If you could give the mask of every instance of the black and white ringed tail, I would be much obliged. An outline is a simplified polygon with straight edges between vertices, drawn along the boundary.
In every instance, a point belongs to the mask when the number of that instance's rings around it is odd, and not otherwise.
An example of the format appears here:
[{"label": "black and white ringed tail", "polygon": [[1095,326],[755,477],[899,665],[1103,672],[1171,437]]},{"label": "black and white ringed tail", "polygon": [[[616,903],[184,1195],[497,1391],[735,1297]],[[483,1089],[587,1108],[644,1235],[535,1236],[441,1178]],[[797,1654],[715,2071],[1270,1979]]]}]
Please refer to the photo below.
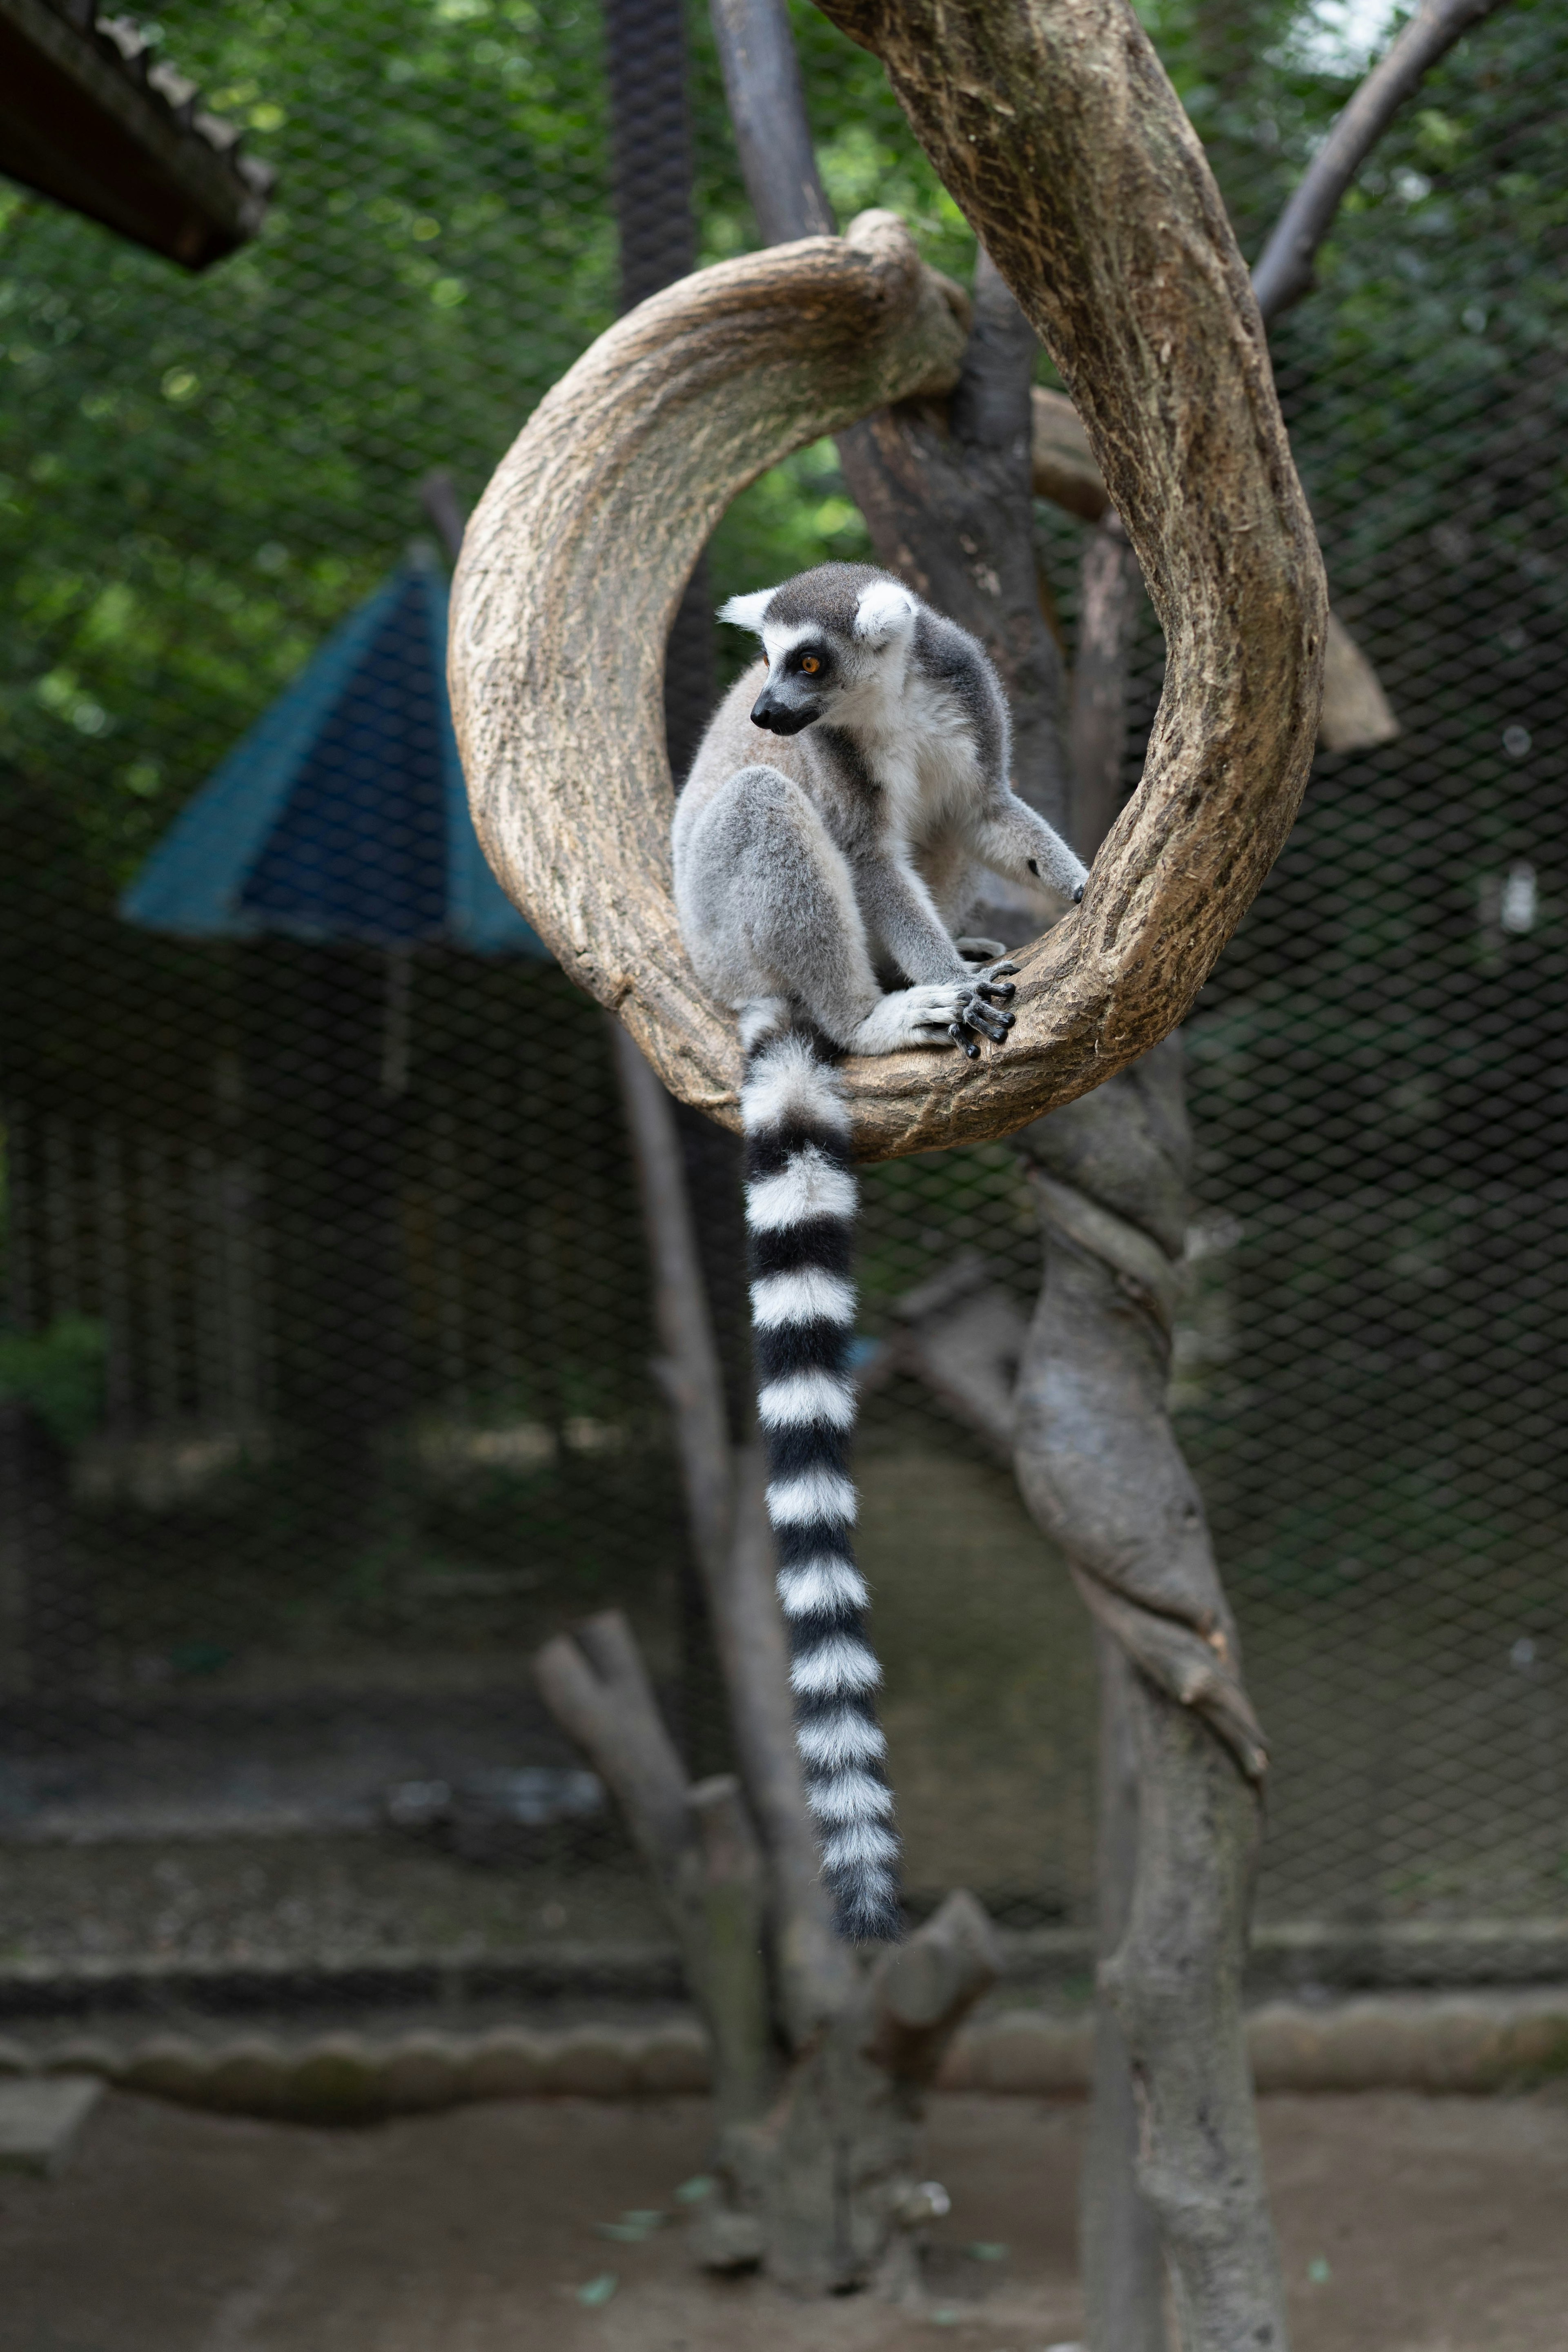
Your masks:
[{"label": "black and white ringed tail", "polygon": [[742,1099],[759,1413],[768,1467],[767,1507],[778,1547],[778,1589],[789,1634],[797,1743],[839,1932],[851,1940],[889,1939],[899,1934],[897,1854],[882,1734],[873,1705],[880,1671],[864,1635],[867,1591],[851,1550],[858,1500],[847,1466],[857,1407],[849,1362],[856,1306],[850,1269],[858,1192],[848,1157],[848,1114],[815,1032],[791,1022],[785,1010],[758,1007],[742,1028],[746,1057]]}]

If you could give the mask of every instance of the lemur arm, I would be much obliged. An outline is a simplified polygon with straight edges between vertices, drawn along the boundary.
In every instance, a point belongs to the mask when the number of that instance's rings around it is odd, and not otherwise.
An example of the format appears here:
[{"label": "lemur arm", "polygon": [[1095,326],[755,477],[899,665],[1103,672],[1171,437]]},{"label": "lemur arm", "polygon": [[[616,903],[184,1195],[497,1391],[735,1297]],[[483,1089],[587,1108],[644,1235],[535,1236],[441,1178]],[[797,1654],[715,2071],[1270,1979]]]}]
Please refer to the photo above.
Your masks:
[{"label": "lemur arm", "polygon": [[1026,884],[1038,881],[1069,902],[1079,896],[1089,870],[1050,825],[1016,794],[1006,790],[982,802],[964,828],[966,837],[979,861],[1001,877]]},{"label": "lemur arm", "polygon": [[869,935],[913,984],[973,978],[942,918],[923,879],[903,858],[889,851],[878,851],[857,859],[854,868],[856,895]]}]

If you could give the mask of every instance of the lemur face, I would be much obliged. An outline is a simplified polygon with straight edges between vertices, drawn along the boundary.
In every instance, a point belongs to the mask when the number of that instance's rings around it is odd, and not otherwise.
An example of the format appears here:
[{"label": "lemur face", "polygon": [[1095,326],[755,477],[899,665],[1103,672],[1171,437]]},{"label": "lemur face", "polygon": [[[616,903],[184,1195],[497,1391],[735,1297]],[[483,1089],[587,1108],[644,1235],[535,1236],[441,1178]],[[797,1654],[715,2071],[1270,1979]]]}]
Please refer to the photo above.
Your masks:
[{"label": "lemur face", "polygon": [[769,674],[751,714],[753,724],[772,733],[790,737],[825,718],[845,726],[872,716],[900,680],[918,610],[914,598],[896,581],[866,566],[825,565],[773,589],[731,599],[721,609],[720,618],[753,630],[761,638]]},{"label": "lemur face", "polygon": [[825,632],[809,626],[804,635],[789,631],[790,643],[780,642],[786,633],[763,631],[763,647],[769,674],[751,713],[752,724],[785,738],[798,733],[826,714],[842,687],[842,652]]}]

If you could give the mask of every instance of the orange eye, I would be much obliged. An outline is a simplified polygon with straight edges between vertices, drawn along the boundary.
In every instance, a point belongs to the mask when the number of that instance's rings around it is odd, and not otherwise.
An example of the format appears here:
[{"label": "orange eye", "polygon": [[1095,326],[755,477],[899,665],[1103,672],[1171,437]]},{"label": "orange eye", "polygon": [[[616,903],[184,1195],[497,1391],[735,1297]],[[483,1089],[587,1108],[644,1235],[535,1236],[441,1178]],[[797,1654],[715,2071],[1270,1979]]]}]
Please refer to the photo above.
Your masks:
[{"label": "orange eye", "polygon": [[818,657],[809,655],[803,657],[800,667],[805,675],[815,675],[822,666]]}]

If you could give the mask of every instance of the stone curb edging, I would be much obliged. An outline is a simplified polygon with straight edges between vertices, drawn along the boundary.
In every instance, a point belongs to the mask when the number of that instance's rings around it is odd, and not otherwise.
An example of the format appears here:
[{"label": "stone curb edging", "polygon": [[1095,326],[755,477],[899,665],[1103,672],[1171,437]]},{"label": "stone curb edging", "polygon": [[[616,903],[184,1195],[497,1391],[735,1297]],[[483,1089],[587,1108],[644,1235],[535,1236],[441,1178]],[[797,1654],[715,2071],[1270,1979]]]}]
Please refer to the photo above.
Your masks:
[{"label": "stone curb edging", "polygon": [[[642,2029],[588,2024],[555,2031],[506,2027],[471,2034],[422,2031],[389,2037],[335,2032],[291,2044],[278,2035],[248,2034],[210,2043],[167,2032],[118,2046],[104,2039],[76,2036],[39,2051],[0,2041],[0,2075],[92,2074],[125,2089],[222,2112],[316,2123],[350,2123],[430,2112],[475,2100],[566,2095],[607,2099],[705,2093],[710,2081],[706,2044],[696,2023],[678,2020]],[[1568,1988],[1551,1993],[1427,1997],[1371,1996],[1318,2008],[1277,2000],[1253,2011],[1247,2041],[1260,2092],[1405,2091],[1480,2094],[1524,2086],[1568,2069]],[[960,2035],[940,2074],[939,2090],[1080,2097],[1089,2087],[1093,2018],[1018,2009],[980,2020]]]},{"label": "stone curb edging", "polygon": [[[191,2006],[207,2016],[272,2015],[295,2006],[358,2013],[386,2007],[450,2009],[479,2001],[518,2009],[557,1999],[681,2003],[686,1996],[678,1947],[651,1939],[588,1943],[555,1939],[478,1952],[382,1947],[299,1955],[254,1950],[245,1958],[44,1956],[0,1958],[0,2022],[104,2016],[109,2011],[166,2013],[170,2003]],[[1311,1921],[1264,1923],[1251,1936],[1249,1983],[1253,1999],[1291,2000],[1308,1982],[1346,1999],[1351,1993],[1447,1992],[1483,1997],[1512,1988],[1543,1999],[1568,1978],[1568,1918],[1397,1922],[1356,1929]],[[1096,1945],[1089,1930],[1053,1927],[998,1930],[1005,1981],[1047,2001],[1047,1986],[1082,1986],[1092,1980]]]}]

